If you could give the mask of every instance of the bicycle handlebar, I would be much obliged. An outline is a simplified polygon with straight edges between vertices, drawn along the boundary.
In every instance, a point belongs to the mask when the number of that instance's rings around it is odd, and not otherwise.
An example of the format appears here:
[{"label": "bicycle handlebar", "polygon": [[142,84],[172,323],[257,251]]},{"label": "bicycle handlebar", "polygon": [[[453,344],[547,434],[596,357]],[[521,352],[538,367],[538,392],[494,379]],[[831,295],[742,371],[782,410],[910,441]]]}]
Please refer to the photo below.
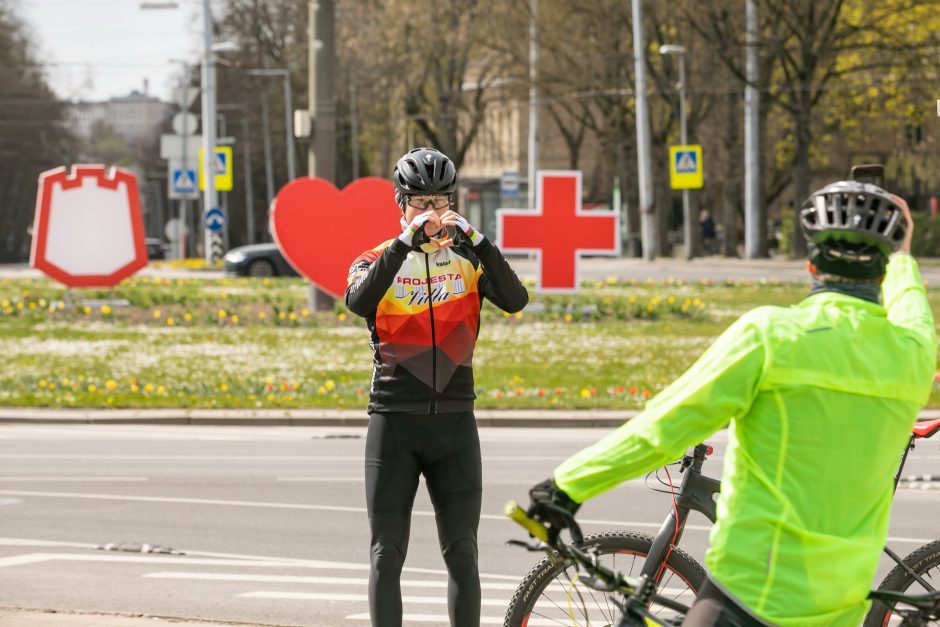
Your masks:
[{"label": "bicycle handlebar", "polygon": [[587,572],[588,577],[582,577],[580,581],[593,589],[605,592],[619,592],[629,597],[638,596],[639,608],[646,608],[650,601],[683,614],[688,611],[688,607],[671,599],[656,594],[656,585],[644,577],[633,579],[605,567],[598,563],[596,554],[583,551],[574,544],[565,544],[556,534],[553,538],[545,525],[529,516],[515,501],[508,501],[504,507],[504,514],[541,541],[541,550],[554,550],[562,556],[575,562]]},{"label": "bicycle handlebar", "polygon": [[548,542],[549,535],[547,527],[540,522],[528,516],[526,512],[514,501],[508,501],[504,507],[504,514],[527,530],[532,536],[544,542]]}]

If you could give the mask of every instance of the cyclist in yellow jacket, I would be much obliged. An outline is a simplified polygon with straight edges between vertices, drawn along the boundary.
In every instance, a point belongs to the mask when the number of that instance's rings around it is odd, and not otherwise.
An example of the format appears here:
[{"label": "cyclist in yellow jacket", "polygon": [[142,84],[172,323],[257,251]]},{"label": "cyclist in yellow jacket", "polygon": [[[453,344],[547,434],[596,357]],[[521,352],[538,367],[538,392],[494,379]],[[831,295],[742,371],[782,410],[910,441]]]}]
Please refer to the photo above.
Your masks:
[{"label": "cyclist in yellow jacket", "polygon": [[581,503],[617,485],[677,459],[685,449],[728,424],[728,442],[717,513],[705,562],[709,575],[683,626],[858,626],[870,606],[867,598],[887,534],[895,470],[917,414],[929,398],[936,364],[937,336],[917,264],[910,254],[913,225],[906,202],[873,185],[844,180],[813,193],[801,211],[801,226],[809,244],[813,294],[791,308],[760,307],[736,320],[683,376],[648,403],[644,411],[602,440],[576,454],[556,468],[551,479],[532,488],[530,514],[558,531],[567,524],[565,510],[573,515]]}]

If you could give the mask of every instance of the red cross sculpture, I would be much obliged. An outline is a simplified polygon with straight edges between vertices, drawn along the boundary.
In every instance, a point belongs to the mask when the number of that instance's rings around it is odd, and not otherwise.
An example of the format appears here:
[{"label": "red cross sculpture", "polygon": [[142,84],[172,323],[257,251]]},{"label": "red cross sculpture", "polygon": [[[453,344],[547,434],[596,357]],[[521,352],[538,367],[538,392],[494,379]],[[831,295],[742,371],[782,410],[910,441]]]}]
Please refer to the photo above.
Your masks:
[{"label": "red cross sculpture", "polygon": [[497,209],[499,245],[503,252],[522,253],[534,253],[539,261],[537,292],[576,292],[579,284],[579,261],[582,254],[620,256],[620,239],[619,216],[616,211],[583,210],[581,200],[582,176],[580,171],[539,171],[537,175],[537,209]]}]

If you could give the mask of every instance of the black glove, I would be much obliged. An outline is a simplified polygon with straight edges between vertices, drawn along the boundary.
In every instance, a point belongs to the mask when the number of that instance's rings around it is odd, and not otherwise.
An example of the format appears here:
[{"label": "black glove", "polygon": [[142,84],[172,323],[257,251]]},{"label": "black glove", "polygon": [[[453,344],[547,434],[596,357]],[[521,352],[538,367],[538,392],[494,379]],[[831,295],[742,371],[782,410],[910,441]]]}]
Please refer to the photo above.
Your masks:
[{"label": "black glove", "polygon": [[532,487],[529,492],[531,504],[526,514],[548,526],[550,538],[554,541],[562,529],[568,528],[575,542],[581,543],[583,539],[579,527],[574,519],[574,514],[580,509],[580,504],[575,502],[562,490],[555,484],[554,480],[550,478]]}]

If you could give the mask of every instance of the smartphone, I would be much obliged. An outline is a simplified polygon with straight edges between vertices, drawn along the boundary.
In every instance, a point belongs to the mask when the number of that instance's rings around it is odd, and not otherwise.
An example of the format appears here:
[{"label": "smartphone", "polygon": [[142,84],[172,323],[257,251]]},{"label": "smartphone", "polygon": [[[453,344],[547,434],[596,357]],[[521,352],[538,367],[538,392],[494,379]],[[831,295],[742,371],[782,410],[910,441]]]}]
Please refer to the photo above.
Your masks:
[{"label": "smartphone", "polygon": [[884,188],[884,166],[881,164],[864,164],[851,167],[851,175],[852,179],[863,183],[868,183]]}]

